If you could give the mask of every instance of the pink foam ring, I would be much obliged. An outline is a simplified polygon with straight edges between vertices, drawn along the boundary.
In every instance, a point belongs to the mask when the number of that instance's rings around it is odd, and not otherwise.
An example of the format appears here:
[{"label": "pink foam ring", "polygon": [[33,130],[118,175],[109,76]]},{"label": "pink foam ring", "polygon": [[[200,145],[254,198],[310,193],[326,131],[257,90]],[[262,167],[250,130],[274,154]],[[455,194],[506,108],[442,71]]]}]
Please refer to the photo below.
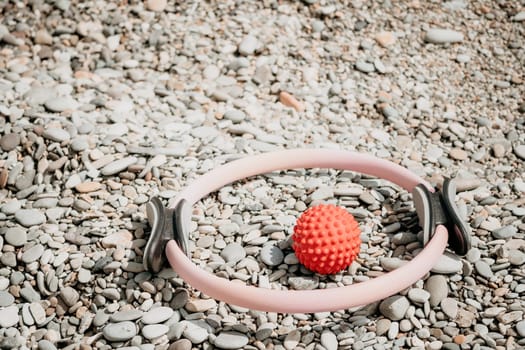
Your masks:
[{"label": "pink foam ring", "polygon": [[[409,262],[401,267],[374,279],[343,287],[313,290],[280,290],[260,288],[246,285],[242,282],[232,281],[218,277],[196,266],[185,254],[173,240],[167,243],[166,254],[170,265],[188,284],[209,296],[227,303],[261,311],[291,313],[309,313],[340,310],[368,304],[385,298],[406,288],[421,278],[434,266],[445,250],[448,239],[448,231],[443,225],[439,225],[433,237],[421,252]],[[386,179],[410,191],[417,185],[422,183],[433,191],[429,184],[405,168],[391,162],[368,155],[348,151],[309,149],[298,149],[263,154],[240,159],[221,166],[198,178],[179,194],[171,204],[173,206],[184,197],[191,205],[203,197],[223,186],[240,179],[277,170],[299,168],[334,168],[355,171]]]}]

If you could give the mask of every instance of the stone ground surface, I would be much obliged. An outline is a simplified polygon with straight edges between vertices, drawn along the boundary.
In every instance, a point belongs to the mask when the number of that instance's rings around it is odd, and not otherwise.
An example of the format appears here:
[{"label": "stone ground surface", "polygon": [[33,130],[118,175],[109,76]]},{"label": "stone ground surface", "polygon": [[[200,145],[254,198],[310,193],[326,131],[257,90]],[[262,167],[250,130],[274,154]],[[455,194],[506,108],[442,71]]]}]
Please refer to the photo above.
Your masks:
[{"label": "stone ground surface", "polygon": [[[525,4],[521,1],[309,1],[125,1],[0,1],[0,348],[30,349],[215,349],[517,349],[525,347],[525,117],[523,70],[525,63]],[[364,152],[399,163],[438,186],[446,176],[459,176],[458,207],[473,228],[472,248],[464,258],[446,254],[432,272],[409,288],[381,302],[347,310],[309,314],[281,314],[252,311],[211,299],[188,286],[168,268],[156,275],[143,270],[142,254],[149,231],[144,206],[155,195],[167,202],[191,180],[217,166],[240,156],[296,147],[336,148]],[[328,288],[366,281],[402,265],[421,249],[410,195],[389,183],[350,172],[314,169],[272,173],[231,184],[196,204],[192,215],[191,253],[195,263],[222,277],[268,288],[293,289]],[[344,206],[358,219],[362,232],[361,252],[347,270],[332,276],[315,275],[299,265],[291,247],[290,235],[299,214],[320,201]]]}]

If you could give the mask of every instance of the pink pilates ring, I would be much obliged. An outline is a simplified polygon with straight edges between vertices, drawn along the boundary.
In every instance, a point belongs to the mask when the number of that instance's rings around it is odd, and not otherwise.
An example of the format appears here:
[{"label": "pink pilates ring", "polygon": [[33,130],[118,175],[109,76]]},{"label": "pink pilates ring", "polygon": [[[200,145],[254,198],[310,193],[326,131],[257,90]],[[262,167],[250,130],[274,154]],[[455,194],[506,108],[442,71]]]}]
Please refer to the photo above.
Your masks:
[{"label": "pink pilates ring", "polygon": [[[437,262],[447,246],[447,241],[456,253],[463,255],[470,248],[469,227],[461,220],[454,202],[455,187],[452,181],[447,179],[441,192],[434,190],[431,185],[405,168],[386,160],[367,155],[349,151],[321,149],[295,149],[275,152],[246,157],[223,165],[198,178],[183,190],[170,204],[170,209],[163,208],[161,202],[155,197],[147,207],[148,218],[152,227],[152,232],[144,253],[144,264],[147,269],[157,272],[163,267],[164,261],[163,249],[170,265],[189,285],[214,298],[232,304],[247,308],[271,312],[306,313],[341,310],[363,305],[388,297],[408,287],[424,276]],[[424,233],[424,249],[413,259],[401,267],[371,280],[343,287],[313,290],[277,290],[254,287],[215,276],[196,266],[186,254],[188,234],[187,222],[190,218],[191,206],[202,198],[225,185],[244,178],[274,171],[296,168],[333,168],[358,172],[386,179],[412,192],[415,205]]]}]

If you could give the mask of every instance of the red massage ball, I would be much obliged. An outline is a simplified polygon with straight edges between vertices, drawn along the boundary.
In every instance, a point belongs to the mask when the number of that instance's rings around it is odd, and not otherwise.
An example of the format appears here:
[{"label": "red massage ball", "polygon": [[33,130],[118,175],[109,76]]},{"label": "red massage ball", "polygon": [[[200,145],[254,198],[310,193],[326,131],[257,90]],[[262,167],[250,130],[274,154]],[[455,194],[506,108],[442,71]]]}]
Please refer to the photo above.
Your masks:
[{"label": "red massage ball", "polygon": [[344,269],[349,266],[358,254],[361,242],[360,237],[360,230],[357,222],[354,217],[343,208],[333,205],[320,205],[309,208],[299,218],[294,228],[294,234],[292,235],[294,251],[300,262],[309,269],[320,274],[334,274]]}]

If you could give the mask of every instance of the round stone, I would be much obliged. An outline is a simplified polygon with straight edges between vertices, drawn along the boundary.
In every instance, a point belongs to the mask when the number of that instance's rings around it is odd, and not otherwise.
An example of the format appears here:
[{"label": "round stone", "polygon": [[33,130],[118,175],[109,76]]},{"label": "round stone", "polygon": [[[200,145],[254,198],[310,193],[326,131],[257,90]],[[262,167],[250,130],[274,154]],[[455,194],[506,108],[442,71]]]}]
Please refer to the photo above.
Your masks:
[{"label": "round stone", "polygon": [[234,264],[246,257],[246,252],[242,245],[241,245],[237,243],[232,243],[230,244],[229,244],[223,249],[221,253],[221,257],[228,263],[232,263]]},{"label": "round stone", "polygon": [[249,338],[245,335],[241,333],[233,331],[224,331],[226,332],[221,332],[215,340],[214,343],[215,346],[220,349],[238,349],[243,347],[248,344]]},{"label": "round stone", "polygon": [[447,280],[444,276],[440,275],[432,275],[426,280],[424,288],[430,293],[429,301],[431,306],[435,306],[439,305],[442,300],[448,296],[448,287]]},{"label": "round stone", "polygon": [[46,220],[45,215],[38,210],[34,209],[21,209],[15,213],[15,220],[23,226],[28,227],[43,224]]},{"label": "round stone", "polygon": [[18,306],[14,305],[3,308],[3,309],[0,310],[0,327],[2,327],[7,328],[12,327],[18,323],[19,321],[19,313]]},{"label": "round stone", "polygon": [[57,349],[55,345],[50,341],[45,339],[40,339],[42,340],[38,341],[38,349],[41,350],[55,350]]},{"label": "round stone", "polygon": [[5,236],[5,241],[9,244],[15,247],[23,246],[23,245],[27,243],[27,237],[26,230],[23,229],[18,227],[12,227],[7,230]]},{"label": "round stone", "polygon": [[16,148],[20,143],[21,139],[19,134],[15,133],[10,133],[5,135],[0,138],[0,148],[4,151],[8,152]]},{"label": "round stone", "polygon": [[5,307],[10,306],[14,303],[15,297],[14,299],[13,295],[6,291],[0,291],[0,307]]},{"label": "round stone", "polygon": [[145,324],[154,324],[161,323],[167,320],[173,315],[174,311],[172,308],[168,307],[161,306],[150,310],[142,315],[142,322]]},{"label": "round stone", "polygon": [[413,302],[418,304],[422,304],[426,302],[430,297],[430,293],[426,290],[417,288],[414,288],[409,290],[408,294],[408,298]]},{"label": "round stone", "polygon": [[260,255],[261,261],[265,264],[269,266],[276,266],[282,263],[284,259],[284,254],[280,248],[274,245],[266,244],[261,250]]},{"label": "round stone", "polygon": [[410,304],[407,298],[403,296],[395,295],[386,299],[380,304],[379,309],[382,314],[386,317],[391,320],[401,320],[405,315],[408,308]]},{"label": "round stone", "polygon": [[231,121],[234,123],[239,123],[243,121],[246,117],[246,114],[242,111],[235,109],[231,109],[233,110],[229,110],[224,113],[224,119],[226,119]]},{"label": "round stone", "polygon": [[152,325],[147,325],[143,327],[142,331],[142,335],[147,339],[154,339],[162,336],[167,333],[168,333],[169,329],[170,328],[166,325],[162,324],[150,324]]},{"label": "round stone", "polygon": [[168,350],[191,350],[192,348],[192,342],[187,339],[180,339],[171,344]]},{"label": "round stone", "polygon": [[38,244],[34,246],[25,251],[22,255],[22,261],[27,264],[35,261],[39,259],[42,255],[43,254],[45,249],[43,245],[39,244]]},{"label": "round stone", "polygon": [[109,341],[118,342],[126,341],[132,338],[137,335],[137,327],[133,322],[129,321],[121,322],[110,324],[104,327],[103,332],[102,332],[105,339]]},{"label": "round stone", "polygon": [[146,8],[151,11],[158,12],[164,11],[167,6],[167,0],[147,0],[146,3]]},{"label": "round stone", "polygon": [[246,56],[253,55],[258,47],[259,45],[258,39],[251,35],[247,35],[247,36],[243,38],[243,39],[239,45],[238,50],[240,54]]},{"label": "round stone", "polygon": [[521,321],[516,324],[516,330],[519,335],[520,336],[524,338],[525,338],[525,320]]}]

